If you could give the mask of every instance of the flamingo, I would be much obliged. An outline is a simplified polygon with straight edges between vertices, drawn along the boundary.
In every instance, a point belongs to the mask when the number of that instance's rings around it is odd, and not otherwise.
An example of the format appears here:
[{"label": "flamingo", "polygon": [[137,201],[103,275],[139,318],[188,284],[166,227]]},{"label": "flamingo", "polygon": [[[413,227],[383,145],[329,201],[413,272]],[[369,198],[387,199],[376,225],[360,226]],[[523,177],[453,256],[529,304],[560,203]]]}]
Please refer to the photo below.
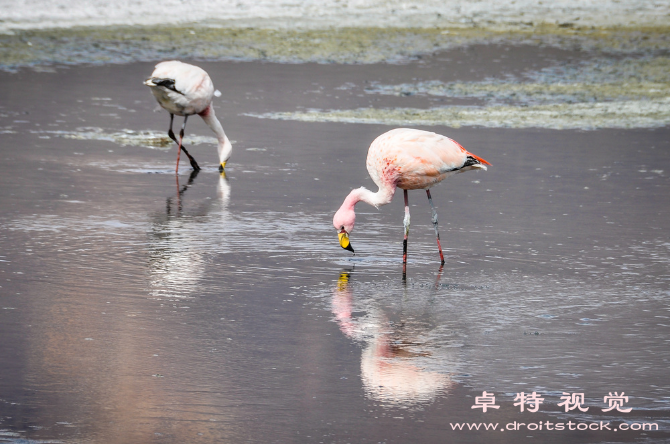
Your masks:
[{"label": "flamingo", "polygon": [[[177,61],[165,61],[157,64],[151,76],[143,83],[151,88],[151,90],[160,105],[170,113],[170,126],[167,135],[178,144],[178,152],[176,169],[178,173],[180,154],[183,149],[195,171],[201,169],[195,160],[188,152],[182,144],[186,122],[189,116],[195,114],[200,115],[205,122],[215,134],[218,140],[218,151],[220,162],[219,171],[223,172],[232,151],[232,146],[215,114],[212,104],[213,97],[222,95],[219,91],[214,89],[212,82],[208,74],[202,69],[196,66]],[[175,114],[184,117],[178,142],[172,129]]]},{"label": "flamingo", "polygon": [[355,205],[361,201],[377,207],[390,203],[397,188],[403,189],[405,206],[403,253],[403,269],[405,269],[407,257],[407,242],[410,224],[410,215],[408,201],[408,190],[425,189],[432,209],[432,221],[435,231],[441,264],[445,263],[440,241],[437,213],[431,197],[430,188],[450,176],[466,171],[480,169],[486,170],[487,161],[469,152],[454,140],[432,132],[405,128],[397,128],[378,136],[371,144],[367,155],[366,166],[371,178],[380,189],[375,193],[363,187],[352,190],[334,216],[333,224],[338,233],[340,246],[354,253],[349,238],[355,223]]}]

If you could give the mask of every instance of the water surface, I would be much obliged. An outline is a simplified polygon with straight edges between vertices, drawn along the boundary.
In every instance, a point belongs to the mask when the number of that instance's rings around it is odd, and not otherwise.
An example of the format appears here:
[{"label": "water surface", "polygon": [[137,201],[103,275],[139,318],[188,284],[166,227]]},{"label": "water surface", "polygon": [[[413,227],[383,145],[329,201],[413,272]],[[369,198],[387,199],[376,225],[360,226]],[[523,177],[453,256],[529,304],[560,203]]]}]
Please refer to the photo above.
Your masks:
[{"label": "water surface", "polygon": [[[378,211],[361,203],[352,240],[357,256],[340,249],[330,218],[352,187],[373,186],[364,167],[367,145],[389,125],[261,119],[257,115],[300,110],[412,107],[426,108],[442,97],[423,94],[404,96],[365,92],[369,85],[416,85],[438,78],[444,83],[483,80],[493,72],[490,53],[499,50],[488,45],[404,65],[287,65],[257,62],[202,63],[224,95],[214,103],[235,148],[224,178],[216,171],[217,157],[208,128],[196,118],[188,121],[189,145],[204,170],[193,175],[185,162],[174,176],[175,149],[161,137],[169,121],[140,82],[152,70],[152,63],[58,68],[52,73],[27,71],[1,74],[0,257],[0,442],[94,442],[394,442],[667,442],[670,392],[668,381],[670,222],[668,127],[597,130],[431,126],[427,129],[446,134],[494,165],[486,172],[457,175],[433,190],[447,262],[440,270],[428,204],[422,192],[412,192],[408,274],[402,281],[402,198]],[[450,422],[658,422],[659,432],[453,431]],[[511,73],[540,70],[583,54],[512,46],[501,70]],[[516,392],[540,392],[545,400],[538,413],[522,412],[513,405]],[[588,412],[564,412],[558,405],[562,392],[584,392]],[[608,392],[626,392],[631,413],[602,412]],[[501,409],[484,413],[471,408],[483,391],[493,392]],[[464,62],[445,64],[440,57]]]}]

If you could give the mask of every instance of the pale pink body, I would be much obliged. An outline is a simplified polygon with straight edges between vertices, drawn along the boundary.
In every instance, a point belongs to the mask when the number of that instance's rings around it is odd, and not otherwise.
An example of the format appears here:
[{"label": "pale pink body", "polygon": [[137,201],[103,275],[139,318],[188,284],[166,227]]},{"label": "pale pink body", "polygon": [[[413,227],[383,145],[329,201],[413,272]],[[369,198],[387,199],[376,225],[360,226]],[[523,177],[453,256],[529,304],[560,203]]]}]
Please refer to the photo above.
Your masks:
[{"label": "pale pink body", "polygon": [[369,149],[366,164],[368,172],[373,180],[380,188],[387,187],[396,187],[407,190],[420,189],[427,189],[448,177],[462,171],[454,169],[461,168],[465,163],[469,154],[460,144],[451,139],[435,133],[413,129],[399,128],[383,133],[373,141]]},{"label": "pale pink body", "polygon": [[[334,217],[333,224],[338,231],[352,232],[355,222],[354,206],[361,200],[376,207],[390,203],[397,187],[405,190],[428,189],[451,175],[474,169],[486,169],[486,161],[470,153],[455,141],[439,134],[415,129],[399,128],[383,133],[373,141],[369,149],[366,164],[369,174],[380,190],[375,193],[363,187],[351,191]],[[476,163],[465,166],[472,158],[476,159]]]},{"label": "pale pink body", "polygon": [[[210,78],[206,71],[196,66],[177,61],[165,61],[157,64],[150,78],[145,81],[145,85],[150,86],[152,93],[160,105],[170,113],[181,116],[200,115],[216,136],[218,141],[218,151],[220,163],[224,167],[232,152],[232,146],[215,114],[214,109],[211,104],[214,97],[220,95],[220,92],[216,91]],[[169,79],[174,81],[174,90],[157,84],[159,79]]]}]

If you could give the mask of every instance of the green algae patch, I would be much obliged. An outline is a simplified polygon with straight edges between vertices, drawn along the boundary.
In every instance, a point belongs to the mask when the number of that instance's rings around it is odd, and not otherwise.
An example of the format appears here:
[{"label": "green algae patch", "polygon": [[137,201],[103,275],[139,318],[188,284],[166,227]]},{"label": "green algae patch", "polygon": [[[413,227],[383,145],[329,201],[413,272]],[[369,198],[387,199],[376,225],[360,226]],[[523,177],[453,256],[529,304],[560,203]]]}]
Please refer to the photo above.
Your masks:
[{"label": "green algae patch", "polygon": [[456,127],[467,126],[518,128],[536,127],[554,129],[574,129],[591,130],[603,128],[651,128],[662,127],[670,124],[670,97],[657,100],[605,102],[592,103],[539,105],[526,107],[510,106],[466,107],[442,107],[426,109],[406,108],[379,109],[367,108],[348,110],[313,111],[305,112],[285,112],[262,114],[254,117],[311,122],[339,122],[369,124],[380,124],[398,126],[434,125]]},{"label": "green algae patch", "polygon": [[403,96],[421,95],[479,99],[491,104],[510,104],[527,105],[557,103],[569,103],[630,100],[656,99],[670,96],[670,57],[649,57],[639,58],[609,59],[600,58],[572,65],[558,65],[535,72],[526,73],[522,78],[493,79],[481,82],[453,82],[427,81],[394,85],[373,84],[365,90],[368,94],[375,94]]},{"label": "green algae patch", "polygon": [[[97,127],[83,127],[78,128],[74,131],[52,130],[32,130],[31,133],[38,134],[43,137],[60,137],[68,139],[81,140],[95,140],[111,142],[121,146],[132,146],[143,147],[152,149],[167,150],[171,149],[177,145],[169,138],[165,132],[159,132],[150,130],[142,131],[126,130],[109,132]],[[192,146],[203,144],[216,144],[216,139],[212,137],[199,136],[195,135],[188,135],[184,137],[184,144]]]},{"label": "green algae patch", "polygon": [[403,62],[421,55],[474,44],[519,44],[546,45],[576,50],[597,51],[621,54],[636,53],[653,54],[670,50],[670,26],[642,27],[614,27],[604,28],[568,26],[553,24],[519,24],[515,26],[488,28],[474,26],[422,28],[357,27],[324,29],[278,29],[201,26],[126,26],[60,28],[36,30],[16,30],[11,33],[0,35],[0,68],[11,70],[26,66],[35,67],[62,64],[89,64],[122,63],[171,59],[208,60],[261,60],[284,63],[358,63]]},{"label": "green algae patch", "polygon": [[430,83],[386,89],[393,91],[399,96],[418,95],[422,94],[440,96],[466,98],[476,98],[488,101],[509,102],[526,104],[530,103],[565,102],[591,102],[621,99],[652,99],[660,97],[670,96],[670,83],[632,82],[624,82],[606,83],[557,83],[553,84],[531,83],[452,83],[448,84]]},{"label": "green algae patch", "polygon": [[670,58],[663,56],[651,56],[596,58],[585,62],[558,65],[532,72],[527,72],[520,76],[474,82],[457,82],[423,81],[396,85],[372,84],[364,90],[369,94],[383,94],[403,97],[416,95],[476,99],[483,102],[483,106],[475,107],[453,106],[424,109],[401,107],[386,109],[363,108],[351,110],[340,110],[273,113],[255,116],[264,118],[297,120],[311,122],[338,122],[383,124],[399,126],[430,125],[500,127],[518,128],[533,127],[558,129],[649,128],[663,127],[670,124]]}]

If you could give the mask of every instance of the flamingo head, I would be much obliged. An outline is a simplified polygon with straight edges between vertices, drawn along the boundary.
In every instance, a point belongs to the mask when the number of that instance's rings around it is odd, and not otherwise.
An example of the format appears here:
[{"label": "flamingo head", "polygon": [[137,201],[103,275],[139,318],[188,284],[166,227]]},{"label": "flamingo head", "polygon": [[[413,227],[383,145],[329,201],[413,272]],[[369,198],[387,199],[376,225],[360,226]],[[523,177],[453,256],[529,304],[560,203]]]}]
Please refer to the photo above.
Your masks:
[{"label": "flamingo head", "polygon": [[338,233],[339,240],[341,247],[352,252],[355,252],[349,241],[349,235],[353,230],[355,222],[355,214],[353,206],[349,207],[344,205],[335,213],[333,220],[333,224]]}]

